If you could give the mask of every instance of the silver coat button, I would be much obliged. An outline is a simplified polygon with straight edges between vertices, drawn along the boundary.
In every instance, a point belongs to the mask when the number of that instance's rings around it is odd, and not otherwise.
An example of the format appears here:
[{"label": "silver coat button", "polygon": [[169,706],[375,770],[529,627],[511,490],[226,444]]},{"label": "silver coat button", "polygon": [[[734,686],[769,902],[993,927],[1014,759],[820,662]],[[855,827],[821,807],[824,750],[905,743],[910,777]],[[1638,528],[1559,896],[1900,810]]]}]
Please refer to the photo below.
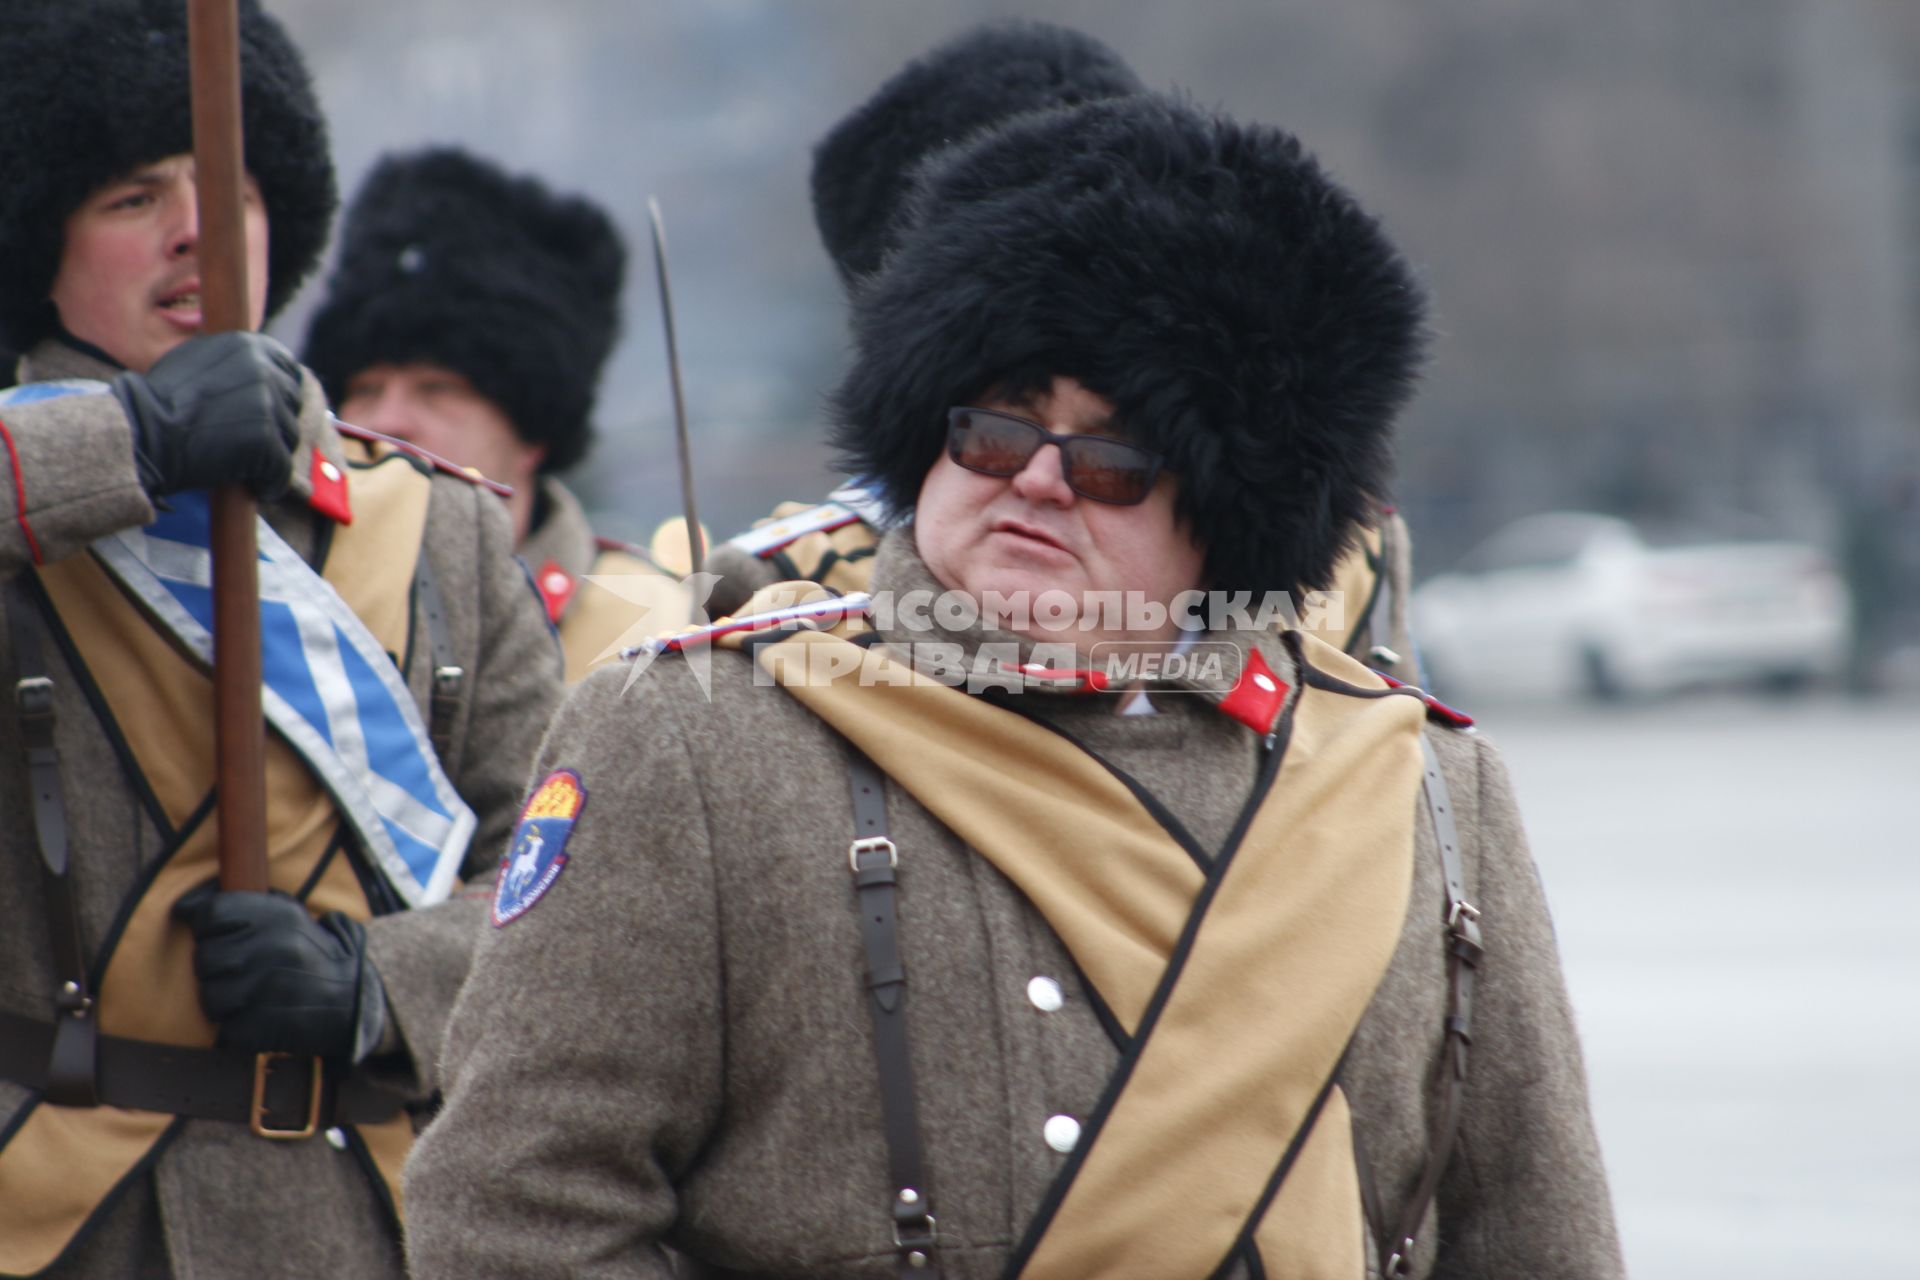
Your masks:
[{"label": "silver coat button", "polygon": [[1045,1123],[1043,1130],[1044,1140],[1048,1146],[1057,1152],[1068,1153],[1074,1149],[1081,1133],[1081,1125],[1077,1120],[1068,1115],[1061,1114],[1050,1117]]},{"label": "silver coat button", "polygon": [[1064,1005],[1064,994],[1060,982],[1045,976],[1036,976],[1028,982],[1026,994],[1031,1004],[1040,1011],[1049,1013],[1059,1011]]},{"label": "silver coat button", "polygon": [[325,1130],[325,1139],[334,1149],[345,1151],[348,1145],[347,1139],[342,1129],[335,1127]]}]

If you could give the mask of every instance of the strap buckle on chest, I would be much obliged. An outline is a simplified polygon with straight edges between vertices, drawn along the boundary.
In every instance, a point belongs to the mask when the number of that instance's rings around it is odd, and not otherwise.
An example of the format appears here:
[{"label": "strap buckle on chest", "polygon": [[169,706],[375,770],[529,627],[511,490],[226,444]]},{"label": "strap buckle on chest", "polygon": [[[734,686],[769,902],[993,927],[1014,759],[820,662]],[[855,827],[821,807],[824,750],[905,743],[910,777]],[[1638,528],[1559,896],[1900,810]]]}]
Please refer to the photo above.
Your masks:
[{"label": "strap buckle on chest", "polygon": [[1452,939],[1452,949],[1465,963],[1476,964],[1483,952],[1480,930],[1478,924],[1480,912],[1470,901],[1455,897],[1450,902],[1446,923]]},{"label": "strap buckle on chest", "polygon": [[[255,1135],[268,1140],[290,1141],[310,1138],[318,1131],[325,1077],[322,1059],[282,1052],[268,1051],[255,1054],[252,1099],[249,1120],[250,1128]],[[272,1064],[279,1060],[305,1061],[308,1065],[310,1083],[304,1124],[296,1127],[283,1127],[269,1123],[270,1104],[267,1095],[270,1080],[274,1073]]]},{"label": "strap buckle on chest", "polygon": [[880,836],[857,839],[849,847],[849,862],[851,871],[858,876],[864,869],[861,864],[861,854],[885,851],[888,869],[898,868],[898,849],[888,837]]},{"label": "strap buckle on chest", "polygon": [[434,667],[430,703],[430,737],[437,755],[445,762],[448,754],[452,731],[465,681],[465,670],[460,665],[445,664]]}]

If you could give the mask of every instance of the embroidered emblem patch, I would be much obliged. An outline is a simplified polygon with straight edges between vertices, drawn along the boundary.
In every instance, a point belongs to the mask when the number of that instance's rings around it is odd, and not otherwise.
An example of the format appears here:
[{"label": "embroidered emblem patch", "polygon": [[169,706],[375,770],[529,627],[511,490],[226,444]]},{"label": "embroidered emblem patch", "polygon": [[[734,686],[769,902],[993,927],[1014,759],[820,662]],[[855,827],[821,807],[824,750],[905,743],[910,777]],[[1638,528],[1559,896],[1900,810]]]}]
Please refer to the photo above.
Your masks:
[{"label": "embroidered emblem patch", "polygon": [[495,927],[504,926],[525,913],[542,897],[557,879],[566,864],[565,844],[586,801],[586,792],[577,772],[564,768],[548,775],[537,787],[525,805],[498,874],[491,921]]}]

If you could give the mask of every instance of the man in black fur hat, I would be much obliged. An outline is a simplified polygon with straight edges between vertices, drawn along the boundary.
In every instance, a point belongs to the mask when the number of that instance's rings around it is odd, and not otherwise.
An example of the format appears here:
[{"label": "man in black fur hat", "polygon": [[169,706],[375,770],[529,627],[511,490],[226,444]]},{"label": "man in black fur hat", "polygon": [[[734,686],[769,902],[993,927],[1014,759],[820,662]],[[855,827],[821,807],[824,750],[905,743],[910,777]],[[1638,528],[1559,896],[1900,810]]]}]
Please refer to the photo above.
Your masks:
[{"label": "man in black fur hat", "polygon": [[[318,383],[275,341],[253,331],[199,336],[201,275],[184,7],[175,0],[23,0],[0,26],[0,338],[22,353],[0,402],[0,669],[14,688],[0,736],[0,1029],[0,1275],[103,1276],[401,1275],[397,1182],[415,1121],[436,1092],[439,1035],[486,906],[457,885],[491,876],[534,746],[560,691],[558,650],[513,555],[510,524],[492,488],[334,425]],[[216,891],[207,489],[232,483],[258,494],[269,893]],[[326,132],[300,56],[279,24],[247,0],[240,5],[249,302],[255,327],[289,298],[319,257],[336,198]]]},{"label": "man in black fur hat", "polygon": [[573,690],[542,746],[536,795],[551,798],[514,840],[539,891],[504,896],[448,1029],[448,1103],[407,1168],[414,1277],[667,1276],[661,1243],[727,1275],[1102,1277],[1106,1280],[1480,1276],[1615,1278],[1622,1268],[1552,930],[1499,756],[1460,716],[1307,633],[1236,613],[1232,600],[1324,586],[1387,485],[1393,422],[1413,388],[1422,342],[1424,296],[1386,234],[1289,136],[1142,94],[1021,116],[977,136],[924,169],[882,264],[854,293],[855,361],[836,394],[839,444],[902,519],[874,556],[871,602],[801,582],[764,593],[737,619],[650,649],[646,665],[601,671]]},{"label": "man in black fur hat", "polygon": [[[1039,22],[986,24],[947,41],[905,67],[829,131],[815,148],[811,182],[816,228],[849,295],[879,267],[894,241],[894,221],[922,161],[974,133],[1029,112],[1145,92],[1145,87],[1115,52],[1083,33]],[[874,492],[856,479],[821,503],[783,502],[769,517],[716,547],[706,567],[721,579],[707,598],[712,613],[731,613],[755,591],[778,581],[805,578],[843,590],[864,589],[887,513]],[[1343,557],[1325,595],[1301,619],[1322,637],[1397,679],[1422,684],[1416,650],[1407,627],[1412,555],[1406,525],[1393,507],[1383,502],[1374,517],[1356,526],[1353,545]]]},{"label": "man in black fur hat", "polygon": [[327,299],[313,317],[303,358],[320,377],[342,419],[416,445],[507,484],[519,549],[561,635],[570,681],[629,645],[688,620],[689,594],[638,546],[594,536],[577,499],[554,477],[587,455],[598,378],[617,336],[626,251],[618,231],[604,211],[584,197],[559,195],[532,177],[514,176],[464,150],[444,147],[382,157],[350,205]]}]

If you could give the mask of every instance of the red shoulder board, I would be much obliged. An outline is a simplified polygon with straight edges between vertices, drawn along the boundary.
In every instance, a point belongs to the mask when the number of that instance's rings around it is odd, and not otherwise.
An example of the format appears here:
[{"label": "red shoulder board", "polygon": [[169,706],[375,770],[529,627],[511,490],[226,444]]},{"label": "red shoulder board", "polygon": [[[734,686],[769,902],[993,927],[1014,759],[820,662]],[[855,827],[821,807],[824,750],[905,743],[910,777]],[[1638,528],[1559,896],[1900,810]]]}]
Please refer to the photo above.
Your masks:
[{"label": "red shoulder board", "polygon": [[1388,674],[1376,670],[1374,674],[1378,675],[1393,688],[1407,691],[1420,699],[1426,707],[1430,718],[1457,728],[1466,728],[1474,726],[1476,722],[1474,717],[1442,702],[1425,691],[1399,680]]},{"label": "red shoulder board", "polygon": [[336,417],[334,422],[341,435],[365,441],[384,444],[397,451],[425,462],[436,470],[487,489],[501,497],[511,496],[514,491],[512,487],[487,478],[474,470],[462,467],[439,455],[406,441],[340,420]]},{"label": "red shoulder board", "polygon": [[828,532],[859,522],[862,518],[857,512],[836,502],[829,501],[785,517],[770,520],[765,524],[736,535],[727,541],[730,545],[760,558],[768,558],[809,533]]}]

